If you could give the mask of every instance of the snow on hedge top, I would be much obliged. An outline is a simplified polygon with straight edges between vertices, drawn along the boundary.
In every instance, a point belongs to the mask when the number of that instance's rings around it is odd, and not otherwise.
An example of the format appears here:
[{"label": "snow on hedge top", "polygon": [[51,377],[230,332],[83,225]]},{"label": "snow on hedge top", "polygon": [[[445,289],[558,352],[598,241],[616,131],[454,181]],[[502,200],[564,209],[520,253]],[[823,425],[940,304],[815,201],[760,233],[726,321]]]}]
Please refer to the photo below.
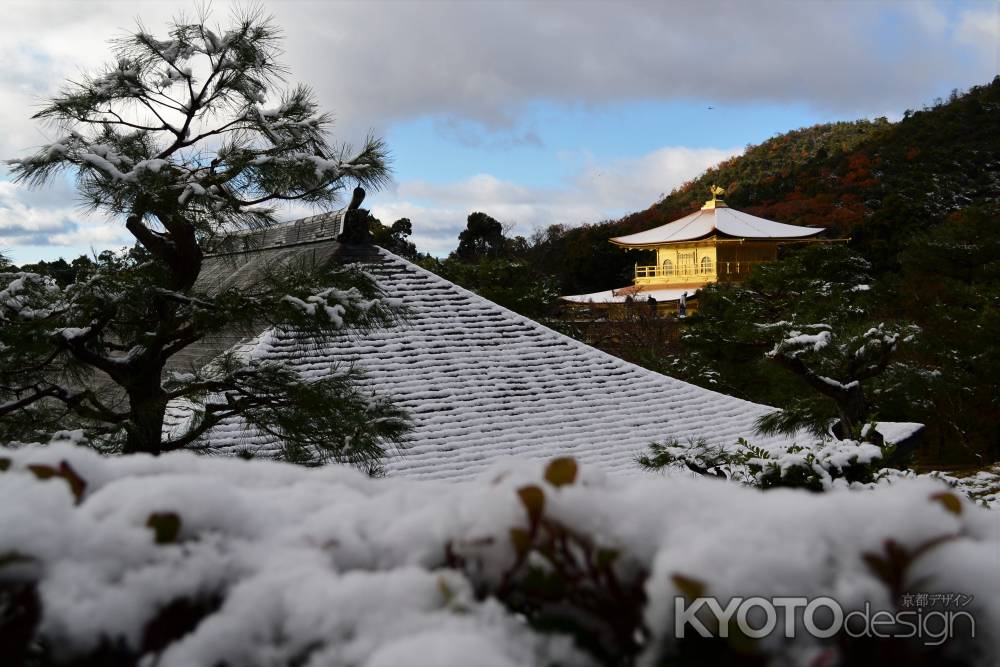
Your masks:
[{"label": "snow on hedge top", "polygon": [[[405,321],[390,328],[318,344],[275,330],[246,345],[261,359],[287,363],[308,377],[320,377],[352,363],[366,371],[372,387],[390,396],[413,416],[414,428],[400,452],[385,463],[387,473],[428,478],[467,479],[506,455],[543,459],[567,455],[614,472],[638,471],[634,458],[653,442],[706,440],[710,444],[729,447],[743,436],[762,448],[786,447],[796,440],[810,445],[816,438],[804,433],[796,437],[755,435],[755,420],[774,409],[731,397],[644,369],[548,329],[449,282],[382,249],[372,248],[370,254],[357,257],[389,297],[398,300],[405,310]],[[246,264],[234,265],[231,258],[206,258],[202,278],[224,284],[233,279],[247,279],[270,261],[290,261],[301,256],[333,257],[335,244],[305,243],[236,256]],[[247,432],[239,419],[230,419],[208,432],[207,439],[214,447],[235,452],[245,449],[265,456],[279,447],[274,436]],[[914,424],[884,424],[879,427],[889,442],[899,442],[920,427]]]},{"label": "snow on hedge top", "polygon": [[[36,583],[42,611],[38,634],[62,658],[84,657],[104,640],[133,652],[163,651],[159,667],[202,665],[351,665],[372,667],[404,664],[505,666],[588,663],[563,636],[540,634],[497,602],[518,567],[518,554],[537,547],[518,543],[518,533],[545,522],[564,527],[575,543],[600,546],[621,587],[635,583],[647,593],[636,619],[652,633],[642,649],[652,665],[654,654],[669,649],[675,597],[684,581],[724,600],[731,596],[830,595],[850,610],[869,602],[875,610],[899,605],[875,563],[891,542],[908,554],[937,539],[905,572],[904,593],[950,592],[973,595],[979,642],[989,661],[989,631],[1000,623],[1000,579],[996,575],[1000,538],[996,514],[970,504],[929,479],[903,480],[874,490],[819,493],[786,490],[762,492],[715,480],[668,478],[657,475],[628,479],[606,476],[597,468],[515,462],[468,483],[369,478],[342,466],[308,469],[286,464],[179,453],[106,458],[66,442],[0,452],[0,585]],[[163,638],[169,610],[181,608],[194,623],[169,642]]]}]

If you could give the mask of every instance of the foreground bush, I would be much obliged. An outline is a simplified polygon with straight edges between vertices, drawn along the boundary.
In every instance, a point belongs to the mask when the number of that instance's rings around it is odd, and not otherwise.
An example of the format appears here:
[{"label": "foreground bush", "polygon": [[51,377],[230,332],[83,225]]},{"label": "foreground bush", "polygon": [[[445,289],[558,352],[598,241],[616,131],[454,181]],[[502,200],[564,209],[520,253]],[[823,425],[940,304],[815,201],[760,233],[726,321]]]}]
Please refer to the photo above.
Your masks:
[{"label": "foreground bush", "polygon": [[835,488],[846,488],[872,484],[902,471],[883,468],[887,454],[896,448],[891,444],[878,445],[867,442],[828,439],[803,445],[795,444],[765,448],[756,446],[742,438],[732,446],[714,445],[701,440],[682,445],[677,441],[650,444],[648,452],[637,457],[636,462],[644,470],[655,471],[671,468],[684,468],[701,475],[717,477],[763,489],[788,488],[826,491]]},{"label": "foreground bush", "polygon": [[[764,492],[714,480],[663,477],[607,478],[568,459],[507,465],[476,482],[460,484],[371,479],[343,467],[307,469],[279,463],[202,457],[186,453],[102,458],[91,450],[64,443],[0,451],[0,661],[5,665],[309,666],[480,665],[834,665],[838,664],[995,665],[1000,602],[998,515],[973,505],[932,480],[903,480],[879,489],[818,494],[781,489]],[[922,629],[923,638],[853,638],[846,629],[821,639],[808,636],[801,608],[790,621],[795,638],[785,639],[785,615],[779,612],[773,632],[755,638],[762,619],[754,612],[741,619],[734,600],[753,596],[830,596],[847,612],[929,613],[961,610],[950,637],[938,637],[938,621]],[[720,621],[704,603],[696,616],[685,616],[704,596],[733,613]],[[684,639],[677,638],[677,620],[686,620]],[[693,617],[712,637],[699,636]],[[883,635],[903,632],[883,624]]]}]

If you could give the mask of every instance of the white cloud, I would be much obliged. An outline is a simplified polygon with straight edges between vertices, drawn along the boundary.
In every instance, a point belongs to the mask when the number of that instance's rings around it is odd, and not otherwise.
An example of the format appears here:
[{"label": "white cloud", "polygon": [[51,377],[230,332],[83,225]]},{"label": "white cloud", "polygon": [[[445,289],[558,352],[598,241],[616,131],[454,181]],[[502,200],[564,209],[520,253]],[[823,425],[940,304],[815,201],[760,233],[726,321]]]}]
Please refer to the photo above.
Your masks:
[{"label": "white cloud", "polygon": [[112,246],[127,245],[127,233],[118,225],[87,214],[73,205],[71,194],[67,187],[56,184],[49,192],[31,191],[20,185],[7,181],[0,181],[0,248],[8,249],[12,246],[59,246],[77,249],[85,249],[92,245],[99,250]]},{"label": "white cloud", "polygon": [[[382,135],[395,122],[431,115],[442,132],[460,143],[484,143],[480,128],[488,128],[485,144],[498,150],[517,144],[540,146],[547,139],[521,123],[524,106],[538,99],[590,107],[627,101],[696,98],[724,102],[803,103],[859,116],[919,106],[944,89],[986,82],[998,70],[996,5],[962,4],[955,13],[934,2],[572,2],[516,3],[423,0],[419,2],[270,2],[267,6],[286,35],[286,58],[294,79],[313,85],[323,107],[337,114],[339,137],[357,140],[369,127]],[[675,185],[676,173],[688,179],[719,156],[676,147],[605,165],[583,155],[577,173],[561,187],[539,188],[477,175],[443,187],[409,179],[371,204],[383,219],[410,216],[423,249],[450,251],[469,211],[479,208],[526,231],[537,225],[594,221],[647,205]],[[64,82],[109,60],[108,40],[131,28],[138,15],[152,32],[162,34],[166,20],[181,9],[192,15],[196,2],[119,3],[27,0],[7,3],[0,28],[0,158],[13,157],[44,141],[45,130],[29,119],[36,106]],[[72,194],[33,195],[20,189],[7,196],[0,243],[29,238],[45,243],[102,243],[115,227],[89,224],[72,206]],[[230,2],[213,3],[215,19],[226,21]],[[428,179],[434,174],[434,156],[428,156]]]},{"label": "white cloud", "polygon": [[977,51],[985,62],[992,63],[994,73],[1000,71],[1000,4],[995,2],[988,5],[962,11],[955,29],[955,37],[957,41]]},{"label": "white cloud", "polygon": [[[420,2],[273,2],[267,5],[286,34],[286,59],[295,79],[312,84],[325,107],[335,112],[345,138],[356,138],[369,127],[381,132],[395,122],[428,114],[441,117],[440,125],[460,141],[480,138],[465,125],[469,120],[502,131],[500,142],[537,144],[545,139],[518,127],[519,111],[534,99],[598,106],[628,100],[698,98],[726,102],[799,102],[860,116],[919,105],[942,89],[984,82],[996,71],[995,53],[975,67],[962,54],[996,45],[995,12],[976,4],[961,13],[959,32],[975,38],[952,40],[943,26],[949,19],[937,3],[857,2],[539,3],[461,2],[427,0]],[[132,27],[137,14],[153,32],[162,33],[166,19],[181,9],[191,15],[196,3],[8,2],[0,30],[0,128],[0,156],[10,156],[42,141],[29,119],[32,105],[55,90],[61,82],[110,59],[107,41]],[[229,4],[216,1],[213,16],[225,22]]]},{"label": "white cloud", "polygon": [[576,225],[596,222],[646,207],[674,188],[695,177],[714,164],[740,153],[741,149],[665,147],[642,156],[603,163],[585,155],[579,157],[578,170],[559,187],[533,187],[502,180],[488,174],[480,174],[453,183],[439,184],[422,181],[400,182],[393,192],[374,195],[367,203],[374,215],[387,224],[401,217],[410,217],[414,231],[413,240],[421,251],[439,255],[446,254],[456,246],[458,233],[464,228],[468,214],[474,211],[484,211],[502,222],[514,225],[513,234],[529,235],[534,229],[554,224]]}]

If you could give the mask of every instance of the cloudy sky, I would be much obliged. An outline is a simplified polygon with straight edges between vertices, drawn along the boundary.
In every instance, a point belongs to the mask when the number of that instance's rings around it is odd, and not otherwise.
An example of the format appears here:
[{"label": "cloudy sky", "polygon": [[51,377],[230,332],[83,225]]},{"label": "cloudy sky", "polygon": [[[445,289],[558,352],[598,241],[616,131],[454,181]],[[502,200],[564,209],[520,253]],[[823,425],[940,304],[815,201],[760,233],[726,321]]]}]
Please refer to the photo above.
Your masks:
[{"label": "cloudy sky", "polygon": [[[1000,0],[971,0],[966,2],[773,0],[608,2],[422,1],[313,2],[269,0],[262,3],[286,33],[285,59],[294,80],[310,84],[337,120],[335,138],[355,142],[371,130],[387,139],[393,154],[394,184],[365,202],[385,222],[409,216],[419,249],[441,255],[451,250],[469,212],[482,209],[524,234],[548,225],[595,222],[643,208],[709,166],[779,132],[826,121],[886,115],[892,120],[953,90],[987,82],[1000,71]],[[155,34],[173,14],[195,9],[195,2],[5,1],[0,29],[0,158],[14,158],[47,141],[48,132],[29,119],[32,111],[66,79],[99,67],[108,57],[107,41],[133,26],[138,17]],[[32,191],[10,181],[0,164],[0,250],[19,262],[75,255],[128,243],[121,225],[80,212],[70,182]],[[229,4],[212,2],[213,18],[225,24]]]}]

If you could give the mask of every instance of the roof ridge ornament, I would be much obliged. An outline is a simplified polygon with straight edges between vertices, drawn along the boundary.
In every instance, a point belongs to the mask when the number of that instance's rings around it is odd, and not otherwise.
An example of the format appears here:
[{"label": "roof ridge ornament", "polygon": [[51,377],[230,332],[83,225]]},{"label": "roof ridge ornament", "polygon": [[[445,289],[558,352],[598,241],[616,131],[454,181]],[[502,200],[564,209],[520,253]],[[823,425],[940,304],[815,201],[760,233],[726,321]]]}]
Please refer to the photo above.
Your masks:
[{"label": "roof ridge ornament", "polygon": [[359,185],[354,189],[352,199],[344,213],[341,232],[336,240],[341,244],[371,245],[373,240],[368,224],[369,211],[360,207],[365,197],[365,190]]},{"label": "roof ridge ornament", "polygon": [[712,199],[705,202],[705,204],[700,208],[703,210],[710,210],[718,208],[728,208],[727,204],[720,198],[725,194],[725,189],[715,184],[712,184],[709,189],[712,195]]}]

